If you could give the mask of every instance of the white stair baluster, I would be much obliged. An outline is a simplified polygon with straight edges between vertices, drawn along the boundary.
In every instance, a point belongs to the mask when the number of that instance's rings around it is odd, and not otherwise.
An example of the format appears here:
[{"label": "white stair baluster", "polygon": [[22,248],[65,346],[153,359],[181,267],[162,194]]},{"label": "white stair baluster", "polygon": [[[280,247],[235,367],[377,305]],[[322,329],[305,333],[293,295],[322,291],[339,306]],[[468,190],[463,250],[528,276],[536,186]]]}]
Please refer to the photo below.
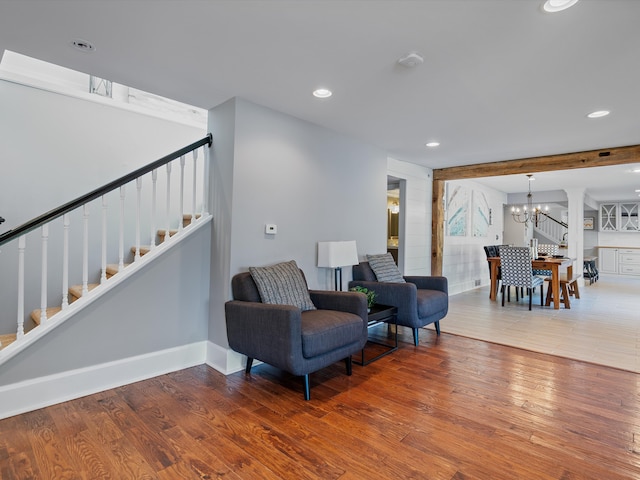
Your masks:
[{"label": "white stair baluster", "polygon": [[184,177],[185,177],[184,173],[185,167],[185,157],[184,155],[180,157],[180,219],[178,229],[180,232],[183,228],[184,210],[184,186],[185,182]]},{"label": "white stair baluster", "polygon": [[70,222],[68,214],[63,214],[63,261],[62,270],[63,274],[62,283],[62,309],[67,308],[69,305],[68,297],[69,279],[69,228]]},{"label": "white stair baluster", "polygon": [[88,268],[89,246],[89,208],[87,203],[83,207],[83,255],[82,278],[82,296],[86,295],[88,292]]},{"label": "white stair baluster", "polygon": [[136,210],[136,237],[135,252],[134,261],[140,260],[140,233],[141,199],[142,181],[142,177],[138,177],[136,180],[137,197]]},{"label": "white stair baluster", "polygon": [[197,166],[198,148],[192,152],[193,168],[192,194],[192,223],[196,218],[196,202],[197,180]]},{"label": "white stair baluster", "polygon": [[152,182],[152,209],[151,228],[151,232],[150,249],[153,250],[156,245],[156,237],[157,233],[156,226],[156,214],[157,192],[157,169],[154,169],[151,174]]},{"label": "white stair baluster", "polygon": [[41,271],[41,290],[40,309],[41,307],[40,316],[40,324],[43,325],[47,320],[47,277],[48,271],[47,267],[48,245],[48,236],[49,238],[48,224],[42,225],[42,248]]},{"label": "white stair baluster", "polygon": [[101,270],[101,275],[100,284],[106,282],[107,278],[106,274],[107,262],[107,210],[108,206],[107,199],[104,194],[102,197],[102,247]]},{"label": "white stair baluster", "polygon": [[119,241],[119,251],[118,272],[122,271],[124,267],[124,228],[125,206],[125,198],[126,196],[125,185],[120,187],[120,208]]},{"label": "white stair baluster", "polygon": [[163,241],[167,242],[170,238],[170,203],[171,181],[171,162],[166,164],[167,177],[166,192],[166,233]]},{"label": "white stair baluster", "polygon": [[25,275],[25,258],[26,238],[25,234],[19,238],[18,243],[18,288],[17,323],[17,340],[24,336],[24,299],[25,287],[24,283]]}]

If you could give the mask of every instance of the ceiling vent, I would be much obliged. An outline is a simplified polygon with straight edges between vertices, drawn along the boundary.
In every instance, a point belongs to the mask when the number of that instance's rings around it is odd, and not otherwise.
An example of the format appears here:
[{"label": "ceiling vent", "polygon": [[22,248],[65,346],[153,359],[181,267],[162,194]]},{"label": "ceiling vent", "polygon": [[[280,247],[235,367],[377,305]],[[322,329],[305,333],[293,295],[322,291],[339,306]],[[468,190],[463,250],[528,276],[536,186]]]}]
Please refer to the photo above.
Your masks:
[{"label": "ceiling vent", "polygon": [[407,68],[413,68],[423,63],[424,61],[423,57],[418,54],[414,52],[415,53],[410,53],[404,57],[400,58],[398,61],[399,64]]}]

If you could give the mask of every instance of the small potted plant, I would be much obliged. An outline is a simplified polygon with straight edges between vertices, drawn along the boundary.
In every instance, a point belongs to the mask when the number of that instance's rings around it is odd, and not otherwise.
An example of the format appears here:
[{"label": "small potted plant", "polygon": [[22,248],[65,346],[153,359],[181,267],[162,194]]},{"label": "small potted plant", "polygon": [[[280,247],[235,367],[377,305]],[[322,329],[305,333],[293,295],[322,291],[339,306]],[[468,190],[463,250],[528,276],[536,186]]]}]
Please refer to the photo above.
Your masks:
[{"label": "small potted plant", "polygon": [[368,311],[370,311],[370,310],[375,303],[376,293],[375,291],[367,289],[367,288],[359,286],[355,286],[355,287],[350,288],[350,291],[361,293],[366,295],[367,299],[367,303]]}]

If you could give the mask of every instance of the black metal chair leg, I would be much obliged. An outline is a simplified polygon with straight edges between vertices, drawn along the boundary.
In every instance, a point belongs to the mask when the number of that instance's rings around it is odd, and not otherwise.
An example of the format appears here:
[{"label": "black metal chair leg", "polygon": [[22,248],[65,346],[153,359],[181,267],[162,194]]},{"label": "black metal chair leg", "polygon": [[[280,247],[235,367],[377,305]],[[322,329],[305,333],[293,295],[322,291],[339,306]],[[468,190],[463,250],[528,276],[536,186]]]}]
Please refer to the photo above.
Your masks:
[{"label": "black metal chair leg", "polygon": [[504,308],[505,302],[505,285],[502,285],[502,305]]},{"label": "black metal chair leg", "polygon": [[434,322],[434,323],[437,334],[438,335],[440,335],[441,331],[440,330],[440,326],[439,321],[438,321]]},{"label": "black metal chair leg", "polygon": [[543,291],[544,289],[542,284],[540,287],[540,305],[543,306]]},{"label": "black metal chair leg", "polygon": [[352,374],[352,357],[350,356],[346,358],[345,357],[346,371],[348,376],[351,376]]},{"label": "black metal chair leg", "polygon": [[417,328],[413,328],[414,345],[417,346],[419,345],[419,329]]},{"label": "black metal chair leg", "polygon": [[309,374],[303,375],[304,400],[306,401],[310,400],[310,385]]},{"label": "black metal chair leg", "polygon": [[247,359],[245,371],[246,374],[249,374],[252,367],[253,359],[254,358],[247,357]]},{"label": "black metal chair leg", "polygon": [[532,302],[533,290],[531,288],[527,288],[529,299],[529,310],[533,309],[532,308]]}]

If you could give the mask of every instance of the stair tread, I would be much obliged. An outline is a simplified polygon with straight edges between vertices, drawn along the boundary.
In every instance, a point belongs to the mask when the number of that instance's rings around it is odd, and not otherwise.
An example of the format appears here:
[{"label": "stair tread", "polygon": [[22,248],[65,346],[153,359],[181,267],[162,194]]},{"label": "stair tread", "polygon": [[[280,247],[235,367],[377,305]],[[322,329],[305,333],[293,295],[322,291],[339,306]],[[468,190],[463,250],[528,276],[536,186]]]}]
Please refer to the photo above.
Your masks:
[{"label": "stair tread", "polygon": [[[36,325],[40,325],[40,321],[41,309],[36,309],[32,311],[30,316]],[[47,308],[46,309],[46,314],[48,320],[50,318],[54,315],[62,310],[62,308],[60,307],[49,307]]]},{"label": "stair tread", "polygon": [[0,349],[1,349],[7,346],[15,341],[17,337],[18,336],[14,333],[15,334],[0,334]]},{"label": "stair tread", "polygon": [[[82,285],[74,285],[69,288],[69,293],[79,299],[82,295]],[[100,285],[97,283],[93,284],[88,284],[88,290],[91,291],[91,290]]]},{"label": "stair tread", "polygon": [[[119,272],[119,264],[115,263],[113,264],[107,264],[106,269],[106,273],[112,275],[114,275]],[[122,268],[125,268],[132,264],[129,263],[124,263]]]}]

